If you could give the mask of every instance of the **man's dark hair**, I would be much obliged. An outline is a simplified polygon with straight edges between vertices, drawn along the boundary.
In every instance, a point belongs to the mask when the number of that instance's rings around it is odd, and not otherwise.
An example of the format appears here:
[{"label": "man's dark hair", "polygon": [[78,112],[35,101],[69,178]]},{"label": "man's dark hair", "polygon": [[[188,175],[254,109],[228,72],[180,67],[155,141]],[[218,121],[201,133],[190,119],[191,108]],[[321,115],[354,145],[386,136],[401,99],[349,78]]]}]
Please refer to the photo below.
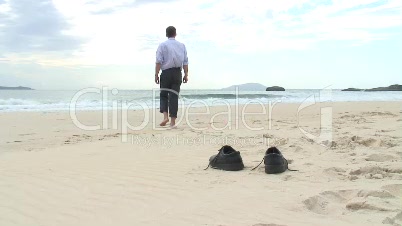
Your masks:
[{"label": "man's dark hair", "polygon": [[170,26],[166,28],[166,37],[171,38],[171,37],[175,37],[176,33],[176,28],[172,26]]}]

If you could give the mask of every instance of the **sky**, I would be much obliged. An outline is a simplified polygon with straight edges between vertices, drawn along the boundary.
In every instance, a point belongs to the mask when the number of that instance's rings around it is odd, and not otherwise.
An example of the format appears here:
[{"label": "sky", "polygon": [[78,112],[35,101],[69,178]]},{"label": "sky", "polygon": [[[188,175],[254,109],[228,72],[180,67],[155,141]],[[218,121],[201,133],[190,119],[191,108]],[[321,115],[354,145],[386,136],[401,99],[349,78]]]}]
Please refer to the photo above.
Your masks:
[{"label": "sky", "polygon": [[238,84],[254,82],[269,86],[278,85],[290,89],[303,89],[331,87],[336,89],[352,87],[367,88],[402,83],[402,0],[379,1],[375,0],[324,0],[320,1],[302,0],[252,0],[248,1],[226,0],[72,0],[0,0],[0,86],[28,86],[36,89],[55,90],[65,90],[107,86],[120,89],[150,89],[158,87],[154,82],[155,54],[158,44],[166,40],[165,29],[171,25],[177,28],[177,40],[186,44],[189,60],[189,83],[182,85],[182,89],[216,89]]}]

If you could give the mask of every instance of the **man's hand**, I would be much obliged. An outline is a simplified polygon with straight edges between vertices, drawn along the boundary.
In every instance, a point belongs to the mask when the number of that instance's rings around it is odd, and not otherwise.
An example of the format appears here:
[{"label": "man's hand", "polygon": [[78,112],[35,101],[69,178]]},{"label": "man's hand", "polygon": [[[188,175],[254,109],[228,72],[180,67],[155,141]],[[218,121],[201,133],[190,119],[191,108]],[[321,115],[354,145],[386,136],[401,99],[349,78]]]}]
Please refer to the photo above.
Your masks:
[{"label": "man's hand", "polygon": [[188,75],[185,75],[183,78],[183,83],[187,83],[188,81]]},{"label": "man's hand", "polygon": [[160,83],[159,78],[159,72],[161,68],[161,64],[160,63],[156,63],[155,66],[155,83],[158,84]]}]

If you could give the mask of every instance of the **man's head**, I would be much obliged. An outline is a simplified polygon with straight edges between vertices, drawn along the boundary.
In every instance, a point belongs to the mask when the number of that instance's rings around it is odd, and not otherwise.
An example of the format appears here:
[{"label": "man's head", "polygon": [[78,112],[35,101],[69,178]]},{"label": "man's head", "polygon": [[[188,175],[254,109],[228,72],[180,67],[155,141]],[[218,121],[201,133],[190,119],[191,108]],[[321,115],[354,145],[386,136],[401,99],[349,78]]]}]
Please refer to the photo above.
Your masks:
[{"label": "man's head", "polygon": [[176,28],[172,26],[170,26],[166,28],[166,37],[170,38],[174,38],[176,35]]}]

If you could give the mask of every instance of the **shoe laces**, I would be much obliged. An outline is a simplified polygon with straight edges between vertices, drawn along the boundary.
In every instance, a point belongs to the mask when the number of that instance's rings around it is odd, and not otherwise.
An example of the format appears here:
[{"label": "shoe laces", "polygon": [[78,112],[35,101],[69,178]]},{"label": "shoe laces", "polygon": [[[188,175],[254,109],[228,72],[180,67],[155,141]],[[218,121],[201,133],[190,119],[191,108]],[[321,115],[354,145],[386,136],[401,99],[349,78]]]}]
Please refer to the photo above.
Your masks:
[{"label": "shoe laces", "polygon": [[217,158],[221,152],[222,152],[224,148],[222,147],[219,151],[217,155],[210,161],[209,162],[208,166],[203,170],[206,170],[210,167],[211,163],[215,162],[217,159]]},{"label": "shoe laces", "polygon": [[258,165],[251,169],[251,171],[252,171],[259,167],[265,159],[265,155],[264,157]]},{"label": "shoe laces", "polygon": [[[258,165],[251,169],[251,171],[252,171],[259,167],[265,159],[266,156],[264,156],[260,163]],[[295,170],[289,169],[288,165],[289,166],[288,160],[287,159],[283,157],[283,158],[286,162],[287,164],[287,170],[292,171],[297,171],[299,170]]]}]

